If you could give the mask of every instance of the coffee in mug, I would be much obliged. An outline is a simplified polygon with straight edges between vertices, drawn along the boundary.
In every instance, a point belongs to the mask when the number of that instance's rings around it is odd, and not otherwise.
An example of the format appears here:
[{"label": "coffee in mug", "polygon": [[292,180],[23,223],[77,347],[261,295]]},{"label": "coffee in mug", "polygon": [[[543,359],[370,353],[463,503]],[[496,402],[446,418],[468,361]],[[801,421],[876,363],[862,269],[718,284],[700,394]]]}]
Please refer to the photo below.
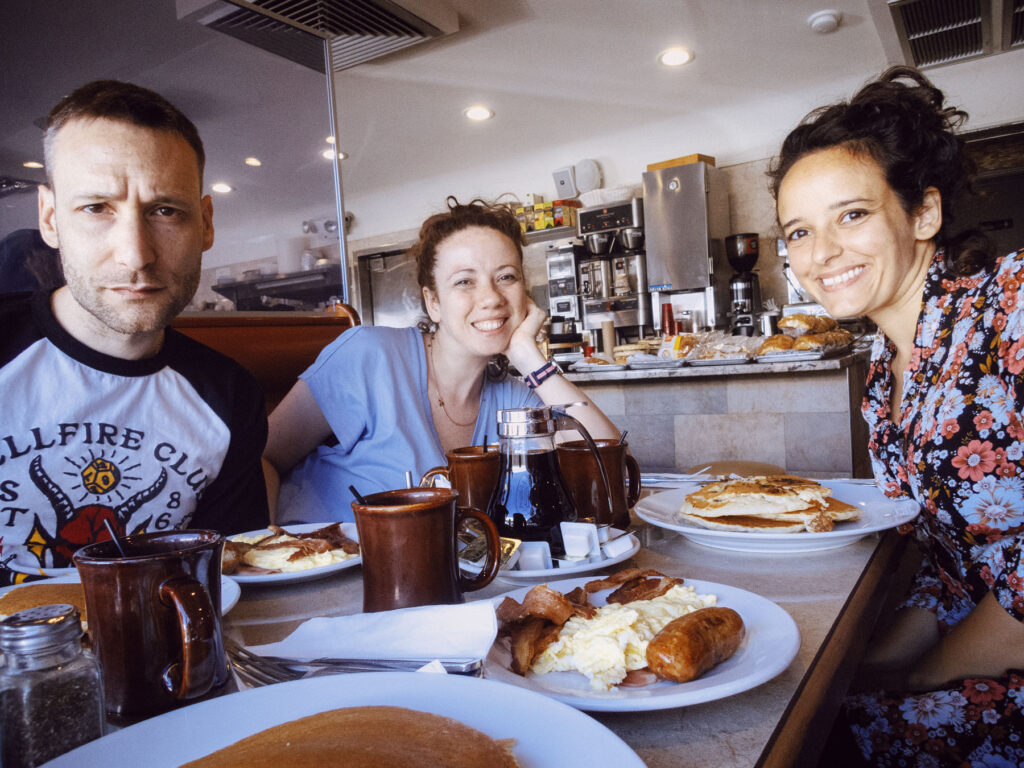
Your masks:
[{"label": "coffee in mug", "polygon": [[[496,576],[500,561],[499,537],[495,526],[486,515],[476,509],[456,509],[457,494],[453,490],[440,488],[411,488],[386,491],[366,496],[363,503],[352,502],[362,554],[363,612],[372,612],[424,605],[461,603],[464,592],[482,589]],[[487,543],[487,554],[479,574],[468,576],[459,570],[456,541],[457,526],[468,517],[477,520],[483,528]]]},{"label": "coffee in mug", "polygon": [[115,543],[109,540],[84,546],[72,556],[81,577],[93,647],[102,667],[108,715],[116,722],[128,723],[167,711],[226,683],[229,675],[223,642],[220,610],[223,537],[213,530],[187,530],[131,535],[120,540],[126,555],[122,557]]},{"label": "coffee in mug", "polygon": [[458,508],[472,508],[485,511],[498,480],[500,455],[497,444],[490,446],[469,446],[446,451],[447,467],[435,467],[424,474],[420,481],[420,486],[429,486],[435,476],[444,476],[449,480],[451,488],[457,492],[459,497],[457,503]]},{"label": "coffee in mug", "polygon": [[557,452],[560,469],[576,508],[579,520],[591,520],[601,526],[610,524],[623,529],[630,524],[629,510],[638,500],[641,488],[641,474],[637,462],[628,452],[628,443],[607,439],[595,439],[595,443],[612,492],[611,505],[602,480],[595,457],[585,441],[573,441],[557,444]]}]

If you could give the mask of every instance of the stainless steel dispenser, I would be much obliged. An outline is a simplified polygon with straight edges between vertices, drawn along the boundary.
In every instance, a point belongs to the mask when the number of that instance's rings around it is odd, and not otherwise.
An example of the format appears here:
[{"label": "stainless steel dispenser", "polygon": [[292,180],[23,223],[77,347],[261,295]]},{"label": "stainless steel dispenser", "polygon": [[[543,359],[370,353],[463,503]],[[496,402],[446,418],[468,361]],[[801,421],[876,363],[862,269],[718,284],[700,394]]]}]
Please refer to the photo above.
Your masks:
[{"label": "stainless steel dispenser", "polygon": [[[661,293],[689,292],[687,306],[695,300],[702,305],[703,316],[700,325],[725,326],[728,322],[730,273],[724,251],[724,239],[729,233],[728,193],[721,170],[704,162],[697,162],[643,173],[645,221],[646,261],[652,303],[658,303]],[[655,306],[653,316],[657,322],[660,314]]]},{"label": "stainless steel dispenser", "polygon": [[642,336],[645,328],[652,327],[643,239],[643,200],[639,197],[613,204],[583,209],[578,213],[578,233],[585,243],[589,256],[580,261],[580,293],[582,301],[583,330],[599,331],[603,321],[612,321],[617,328]]}]

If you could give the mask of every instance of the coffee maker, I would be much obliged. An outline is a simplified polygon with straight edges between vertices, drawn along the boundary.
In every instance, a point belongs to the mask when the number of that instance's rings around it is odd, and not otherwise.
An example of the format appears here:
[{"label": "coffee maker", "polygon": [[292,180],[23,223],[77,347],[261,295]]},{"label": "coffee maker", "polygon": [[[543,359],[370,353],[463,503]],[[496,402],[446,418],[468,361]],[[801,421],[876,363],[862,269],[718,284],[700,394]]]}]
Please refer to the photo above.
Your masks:
[{"label": "coffee maker", "polygon": [[757,331],[757,315],[761,307],[760,289],[757,275],[752,271],[759,254],[757,233],[733,234],[725,238],[726,255],[730,265],[735,272],[729,282],[730,308],[728,313],[730,333],[737,335],[753,336]]},{"label": "coffee maker", "polygon": [[578,233],[583,240],[586,253],[579,263],[582,326],[585,331],[598,332],[604,321],[612,321],[616,329],[627,335],[642,336],[645,328],[651,326],[651,319],[645,254],[643,250],[643,198],[634,198],[618,203],[581,209],[577,218]]}]

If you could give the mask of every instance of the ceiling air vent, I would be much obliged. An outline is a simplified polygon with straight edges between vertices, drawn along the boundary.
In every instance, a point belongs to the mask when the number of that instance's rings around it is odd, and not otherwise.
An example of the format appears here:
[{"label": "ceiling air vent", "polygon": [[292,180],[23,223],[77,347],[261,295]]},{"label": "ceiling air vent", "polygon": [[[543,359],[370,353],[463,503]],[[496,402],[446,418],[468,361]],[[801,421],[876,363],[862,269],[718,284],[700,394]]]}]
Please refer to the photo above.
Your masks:
[{"label": "ceiling air vent", "polygon": [[1024,0],[888,0],[887,4],[905,61],[920,68],[926,68],[997,53],[1024,45]]},{"label": "ceiling air vent", "polygon": [[203,25],[318,71],[325,72],[324,41],[329,44],[332,71],[340,71],[458,30],[458,20],[455,12],[437,0],[215,0],[177,0],[178,19],[193,18]]},{"label": "ceiling air vent", "polygon": [[1003,29],[1006,48],[1014,48],[1024,46],[1024,0],[1005,0]]}]

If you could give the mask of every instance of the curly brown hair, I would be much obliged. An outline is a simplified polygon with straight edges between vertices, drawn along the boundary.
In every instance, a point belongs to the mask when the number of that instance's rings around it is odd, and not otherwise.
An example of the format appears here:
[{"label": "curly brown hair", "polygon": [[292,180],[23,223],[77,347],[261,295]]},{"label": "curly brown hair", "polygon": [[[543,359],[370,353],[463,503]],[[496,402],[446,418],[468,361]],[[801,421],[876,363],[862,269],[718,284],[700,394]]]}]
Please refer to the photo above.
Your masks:
[{"label": "curly brown hair", "polygon": [[[435,269],[437,260],[437,250],[441,243],[453,234],[472,227],[482,227],[492,229],[507,237],[514,246],[522,263],[524,246],[526,241],[519,222],[507,205],[476,198],[465,204],[461,203],[453,196],[447,196],[446,201],[447,211],[432,215],[423,222],[419,231],[417,242],[407,252],[415,260],[422,310],[427,315],[422,289],[426,288],[436,293]],[[503,378],[509,362],[503,355],[497,355],[488,367],[488,376],[497,379]],[[433,331],[435,326],[428,317],[418,323],[419,329],[425,333]]]},{"label": "curly brown hair", "polygon": [[944,105],[945,95],[915,68],[895,65],[859,90],[851,99],[813,110],[787,137],[768,171],[773,196],[776,200],[783,179],[795,163],[809,153],[840,146],[856,156],[869,157],[878,164],[907,214],[912,215],[923,204],[925,191],[932,186],[940,192],[943,222],[935,238],[937,244],[945,249],[957,272],[963,274],[974,272],[994,258],[994,249],[984,247],[984,240],[951,235],[955,207],[962,195],[972,189],[974,165],[963,149],[963,140],[954,133],[967,119],[966,111]]}]

